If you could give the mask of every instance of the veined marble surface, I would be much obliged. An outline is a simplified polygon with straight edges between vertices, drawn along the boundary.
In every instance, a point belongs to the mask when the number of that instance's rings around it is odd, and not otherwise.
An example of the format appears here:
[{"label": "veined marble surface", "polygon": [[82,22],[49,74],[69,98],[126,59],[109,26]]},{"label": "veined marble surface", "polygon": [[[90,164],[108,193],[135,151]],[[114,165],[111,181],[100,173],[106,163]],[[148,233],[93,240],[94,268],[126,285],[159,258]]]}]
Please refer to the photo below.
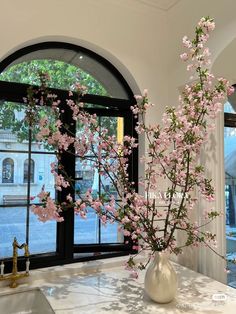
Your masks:
[{"label": "veined marble surface", "polygon": [[[144,277],[145,272],[140,272],[138,279],[133,279],[129,272],[125,270],[123,266],[117,266],[123,264],[124,258],[115,258],[108,260],[100,260],[87,263],[72,264],[61,267],[57,267],[32,271],[27,283],[24,283],[13,291],[27,288],[38,287],[43,291],[56,314],[85,314],[99,313],[108,314],[113,313],[126,314],[149,314],[156,313],[160,314],[164,313],[171,314],[232,314],[236,312],[236,290],[202,275],[181,266],[174,264],[178,274],[179,287],[176,299],[171,303],[162,305],[153,302],[145,295],[143,287]],[[2,287],[0,293],[3,293],[11,289]]]}]

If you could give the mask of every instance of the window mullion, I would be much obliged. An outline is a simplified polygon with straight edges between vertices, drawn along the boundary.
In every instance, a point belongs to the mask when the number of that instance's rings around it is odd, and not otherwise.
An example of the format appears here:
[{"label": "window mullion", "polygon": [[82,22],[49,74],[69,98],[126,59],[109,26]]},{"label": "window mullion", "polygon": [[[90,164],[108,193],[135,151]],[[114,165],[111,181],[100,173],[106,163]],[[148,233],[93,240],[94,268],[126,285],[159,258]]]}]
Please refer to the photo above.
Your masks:
[{"label": "window mullion", "polygon": [[[67,259],[73,258],[74,232],[74,213],[73,208],[63,211],[64,222],[58,224],[58,229],[57,239],[58,251],[60,255]],[[60,165],[66,174],[67,172],[68,177],[73,179],[75,176],[75,155],[71,147],[69,147],[72,154],[65,151],[59,154],[58,167],[59,165],[59,174],[60,172]],[[72,112],[65,102],[61,102],[60,107],[60,118],[62,122],[62,125],[67,127],[62,129],[62,132],[71,134],[75,134],[75,122],[72,118]],[[69,193],[74,200],[74,190],[72,184],[68,188],[64,189],[58,193],[58,199],[59,203],[66,202],[66,197]]]},{"label": "window mullion", "polygon": [[30,206],[30,196],[31,174],[31,157],[32,151],[31,153],[32,145],[32,129],[31,125],[29,125],[28,134],[28,165],[27,169],[28,173],[27,180],[27,203],[26,222],[26,242],[29,246],[29,232],[30,212],[29,214]]}]

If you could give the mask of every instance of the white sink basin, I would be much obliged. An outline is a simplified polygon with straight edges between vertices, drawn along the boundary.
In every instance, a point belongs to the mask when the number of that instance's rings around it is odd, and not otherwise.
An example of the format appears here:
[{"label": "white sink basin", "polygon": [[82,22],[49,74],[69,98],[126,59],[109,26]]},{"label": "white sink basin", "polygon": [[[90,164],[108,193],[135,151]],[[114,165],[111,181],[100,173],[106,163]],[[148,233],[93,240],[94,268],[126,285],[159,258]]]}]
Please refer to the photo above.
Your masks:
[{"label": "white sink basin", "polygon": [[0,313],[3,314],[50,314],[55,313],[44,295],[39,288],[35,288],[30,290],[4,294],[0,294]]}]

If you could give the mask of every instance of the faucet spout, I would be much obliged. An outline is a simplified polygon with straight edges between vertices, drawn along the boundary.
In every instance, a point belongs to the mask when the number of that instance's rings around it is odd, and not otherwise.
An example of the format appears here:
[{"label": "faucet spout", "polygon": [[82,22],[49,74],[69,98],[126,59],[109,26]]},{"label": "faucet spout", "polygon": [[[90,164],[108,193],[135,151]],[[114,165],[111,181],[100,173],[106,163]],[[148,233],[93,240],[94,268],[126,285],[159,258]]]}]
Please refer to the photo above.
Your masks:
[{"label": "faucet spout", "polygon": [[1,267],[1,274],[0,281],[3,280],[11,280],[11,282],[10,287],[14,288],[18,285],[17,284],[16,280],[21,278],[29,276],[29,259],[27,259],[26,266],[26,272],[24,273],[18,273],[17,265],[18,253],[18,249],[24,249],[24,255],[25,257],[29,257],[30,253],[29,254],[28,244],[26,243],[24,243],[20,245],[17,241],[16,237],[15,237],[12,244],[13,248],[13,255],[12,274],[7,275],[3,275],[3,271],[4,263]]},{"label": "faucet spout", "polygon": [[17,240],[15,236],[14,239],[12,246],[13,244],[13,264],[12,273],[15,274],[16,274],[18,270],[17,269],[17,265],[18,251],[16,250],[21,249],[25,248],[24,249],[25,253],[25,257],[29,257],[29,253],[28,246],[26,243],[24,243],[20,245]]}]

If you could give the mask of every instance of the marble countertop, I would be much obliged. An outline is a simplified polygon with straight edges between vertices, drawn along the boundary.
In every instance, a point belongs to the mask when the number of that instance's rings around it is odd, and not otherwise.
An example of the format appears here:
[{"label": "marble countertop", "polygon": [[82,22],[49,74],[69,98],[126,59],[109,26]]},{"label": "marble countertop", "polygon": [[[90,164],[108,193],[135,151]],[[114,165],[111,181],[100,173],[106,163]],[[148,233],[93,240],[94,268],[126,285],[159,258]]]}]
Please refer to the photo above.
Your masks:
[{"label": "marble countertop", "polygon": [[[236,303],[236,290],[202,275],[181,266],[174,264],[178,275],[179,286],[176,299],[171,303],[162,305],[153,302],[146,296],[143,288],[144,276],[145,272],[140,272],[138,279],[134,279],[130,274],[122,265],[125,259],[123,258],[115,258],[107,260],[101,260],[84,263],[80,263],[45,269],[36,270],[31,272],[31,276],[17,288],[14,291],[28,288],[39,287],[44,293],[50,303],[56,314],[90,314],[94,313],[145,314],[157,313],[180,314],[184,313],[193,314],[231,314],[235,313]],[[0,293],[8,292],[10,288],[2,287]]]}]

